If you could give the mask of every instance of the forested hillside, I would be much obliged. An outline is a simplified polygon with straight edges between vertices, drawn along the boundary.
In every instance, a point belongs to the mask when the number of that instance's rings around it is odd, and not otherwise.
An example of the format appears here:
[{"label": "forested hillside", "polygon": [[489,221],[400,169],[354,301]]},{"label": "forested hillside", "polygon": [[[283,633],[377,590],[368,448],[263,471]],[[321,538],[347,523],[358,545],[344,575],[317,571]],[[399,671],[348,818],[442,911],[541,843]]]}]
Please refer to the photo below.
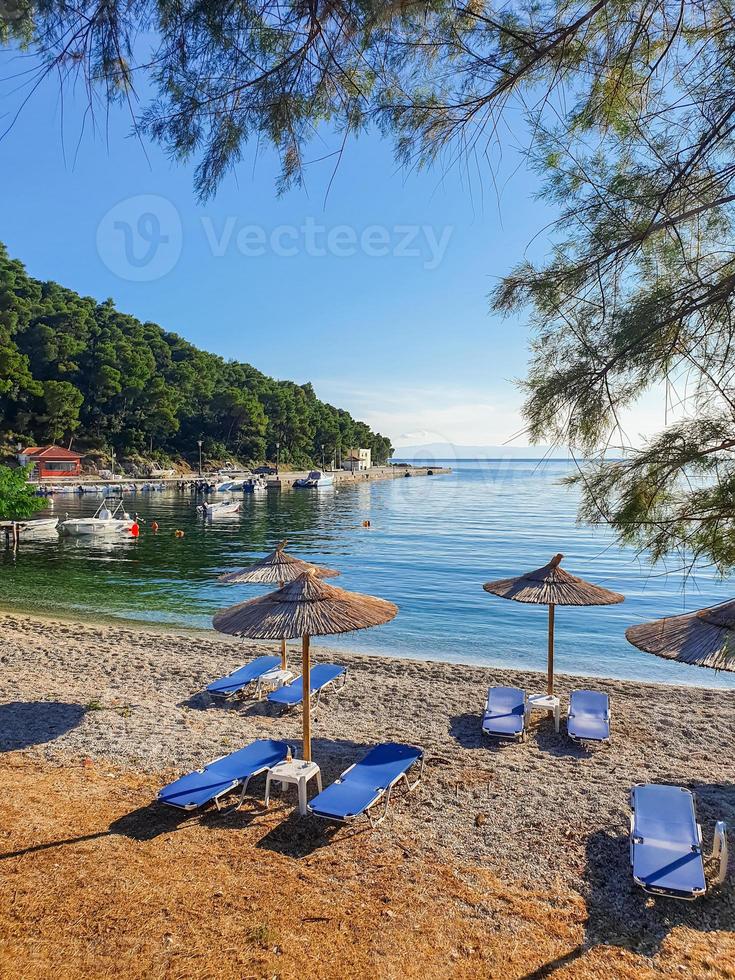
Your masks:
[{"label": "forested hillside", "polygon": [[234,456],[248,463],[276,458],[276,442],[280,443],[280,461],[300,466],[321,461],[323,445],[326,460],[353,446],[370,447],[376,462],[385,461],[393,451],[388,440],[342,410],[318,400],[311,385],[272,380],[249,365],[231,361],[200,350],[173,333],[117,311],[111,301],[99,303],[52,282],[40,282],[28,276],[21,262],[10,259],[6,249],[0,242],[0,436],[5,443],[72,443],[78,451],[115,449],[118,456],[144,456],[161,459],[171,456],[196,457],[198,439],[203,439],[205,458],[213,460]]}]

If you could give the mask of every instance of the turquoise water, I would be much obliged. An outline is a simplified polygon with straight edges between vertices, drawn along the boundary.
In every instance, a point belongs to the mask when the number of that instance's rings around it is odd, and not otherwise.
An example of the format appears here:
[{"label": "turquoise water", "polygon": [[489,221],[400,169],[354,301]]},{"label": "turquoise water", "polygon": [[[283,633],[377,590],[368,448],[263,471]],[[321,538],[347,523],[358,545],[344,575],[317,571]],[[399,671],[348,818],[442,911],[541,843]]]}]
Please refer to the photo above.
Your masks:
[{"label": "turquoise water", "polygon": [[[319,491],[271,491],[262,497],[245,496],[240,515],[207,524],[195,515],[195,499],[187,492],[139,494],[127,499],[127,509],[161,525],[157,536],[144,527],[139,539],[94,546],[70,538],[24,543],[16,555],[2,553],[0,601],[4,606],[67,616],[111,617],[179,627],[208,628],[214,610],[260,593],[257,588],[218,585],[216,575],[259,557],[282,538],[289,538],[291,552],[341,570],[343,587],[390,598],[400,606],[399,616],[385,627],[322,642],[379,654],[544,669],[547,609],[505,601],[483,593],[482,582],[534,569],[562,550],[566,569],[627,596],[620,606],[556,609],[557,667],[559,671],[666,682],[735,687],[735,676],[673,664],[637,651],[625,641],[624,630],[628,625],[731,598],[731,587],[703,572],[685,581],[677,568],[651,567],[629,550],[620,550],[606,529],[576,526],[577,492],[558,483],[571,466],[565,461],[515,461],[457,462],[451,475],[380,482]],[[58,516],[94,513],[97,497],[58,496],[53,509]],[[173,537],[177,527],[185,531],[183,539]]]}]

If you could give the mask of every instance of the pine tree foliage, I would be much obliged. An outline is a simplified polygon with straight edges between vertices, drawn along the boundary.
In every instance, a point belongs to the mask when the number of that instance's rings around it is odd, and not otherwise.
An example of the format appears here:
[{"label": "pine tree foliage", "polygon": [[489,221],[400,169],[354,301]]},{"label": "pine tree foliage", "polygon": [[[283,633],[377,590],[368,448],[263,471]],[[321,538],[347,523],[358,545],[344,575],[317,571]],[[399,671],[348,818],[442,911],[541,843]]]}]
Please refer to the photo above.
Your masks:
[{"label": "pine tree foliage", "polygon": [[119,457],[131,454],[159,459],[178,454],[196,461],[200,438],[204,443],[205,457],[216,460],[234,456],[249,464],[277,457],[284,463],[305,466],[327,461],[353,446],[371,448],[375,462],[385,462],[392,454],[391,442],[345,411],[318,400],[311,384],[300,385],[267,377],[249,365],[223,359],[194,347],[177,335],[117,311],[110,300],[101,304],[51,282],[40,282],[29,277],[20,262],[11,259],[0,244],[0,437],[6,442],[71,442],[81,448],[115,449]]}]

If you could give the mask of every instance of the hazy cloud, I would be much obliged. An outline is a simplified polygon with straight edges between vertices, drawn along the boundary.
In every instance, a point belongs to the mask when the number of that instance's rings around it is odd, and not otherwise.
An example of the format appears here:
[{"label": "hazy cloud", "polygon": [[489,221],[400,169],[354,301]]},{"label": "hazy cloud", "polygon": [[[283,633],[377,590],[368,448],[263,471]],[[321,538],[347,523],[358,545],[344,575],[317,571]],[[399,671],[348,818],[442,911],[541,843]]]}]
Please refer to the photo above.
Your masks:
[{"label": "hazy cloud", "polygon": [[[458,445],[502,445],[511,440],[513,446],[526,446],[530,443],[524,434],[525,424],[521,415],[522,396],[511,384],[494,393],[471,388],[445,386],[441,383],[416,385],[377,384],[367,385],[339,380],[323,379],[313,382],[319,396],[342,406],[374,428],[389,436],[396,447],[442,442]],[[675,418],[670,406],[667,412],[663,389],[655,389],[648,393],[638,404],[621,415],[627,445],[636,447]]]}]

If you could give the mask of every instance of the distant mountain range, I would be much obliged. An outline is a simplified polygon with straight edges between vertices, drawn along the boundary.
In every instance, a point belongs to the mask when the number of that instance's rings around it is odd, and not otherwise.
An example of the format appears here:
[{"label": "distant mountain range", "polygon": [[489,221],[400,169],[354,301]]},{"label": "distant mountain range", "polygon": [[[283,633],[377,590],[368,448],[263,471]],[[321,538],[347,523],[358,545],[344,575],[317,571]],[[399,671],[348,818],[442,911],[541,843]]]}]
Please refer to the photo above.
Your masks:
[{"label": "distant mountain range", "polygon": [[501,459],[505,458],[522,459],[570,459],[571,455],[566,447],[530,446],[517,446],[513,445],[495,446],[464,446],[438,442],[429,444],[395,447],[394,460],[423,459],[439,460],[484,459]]}]

